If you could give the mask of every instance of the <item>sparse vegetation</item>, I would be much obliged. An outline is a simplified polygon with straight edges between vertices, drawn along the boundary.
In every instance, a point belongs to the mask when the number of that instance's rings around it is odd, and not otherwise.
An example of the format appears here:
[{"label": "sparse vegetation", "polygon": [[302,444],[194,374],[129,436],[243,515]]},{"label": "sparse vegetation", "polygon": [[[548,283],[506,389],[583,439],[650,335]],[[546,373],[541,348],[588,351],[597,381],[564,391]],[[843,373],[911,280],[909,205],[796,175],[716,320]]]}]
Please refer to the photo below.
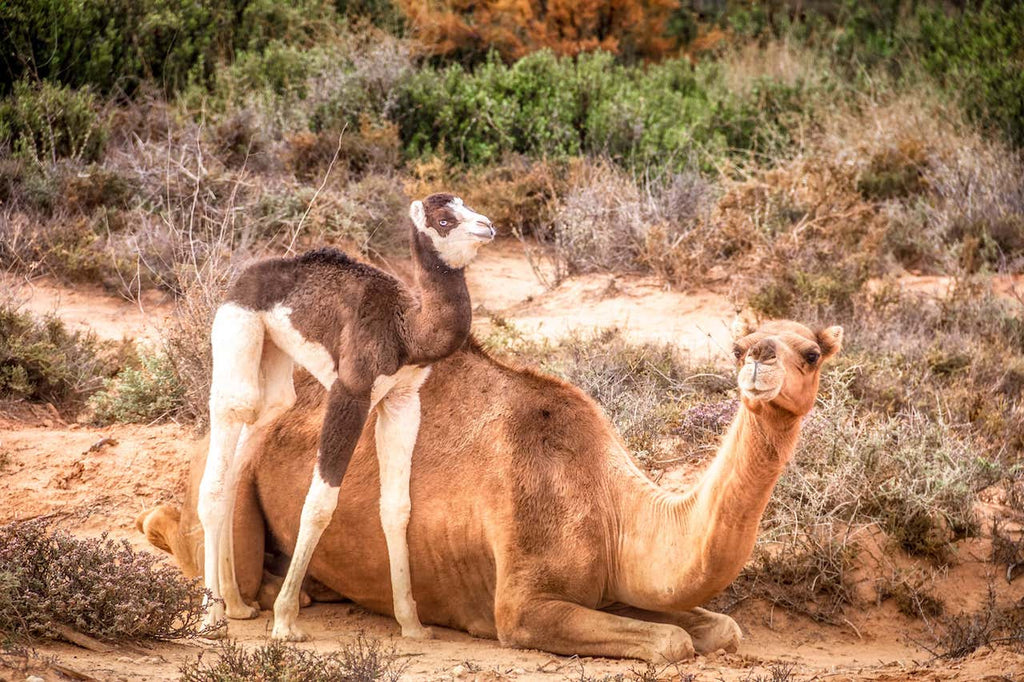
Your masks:
[{"label": "sparse vegetation", "polygon": [[116,352],[90,335],[71,331],[53,314],[42,318],[20,310],[11,302],[0,305],[0,398],[48,402],[62,408],[73,407],[101,386],[102,378],[116,369]]},{"label": "sparse vegetation", "polygon": [[879,603],[891,598],[899,611],[910,618],[933,619],[942,615],[945,609],[944,601],[936,595],[928,577],[922,572],[913,572],[894,570],[892,575],[880,581],[876,586],[876,591]]},{"label": "sparse vegetation", "polygon": [[[997,481],[1019,499],[1024,448],[1024,305],[990,293],[987,278],[1024,269],[1024,82],[1020,65],[1024,4],[1007,2],[773,3],[624,3],[630,12],[593,24],[598,7],[527,23],[517,12],[494,22],[492,2],[442,11],[399,0],[182,3],[13,0],[0,6],[0,40],[13,48],[0,58],[0,269],[96,284],[127,294],[160,287],[178,300],[162,346],[137,358],[8,304],[0,310],[0,398],[44,401],[74,412],[90,397],[96,421],[206,420],[210,365],[208,333],[213,309],[236,268],[251,258],[331,243],[382,262],[405,253],[408,199],[450,188],[550,259],[548,286],[582,272],[648,272],[674,287],[727,286],[735,299],[765,316],[845,325],[847,342],[823,382],[821,402],[764,518],[764,542],[730,598],[751,595],[831,623],[850,602],[857,527],[873,523],[892,541],[885,551],[914,555],[938,566],[957,562],[957,540],[982,531],[971,504],[978,489]],[[486,345],[557,374],[595,396],[643,464],[653,467],[668,450],[705,460],[735,412],[734,381],[726,369],[701,367],[665,346],[629,343],[621,333],[580,335],[556,344],[532,342],[498,319]],[[229,676],[242,667],[272,665],[299,675],[338,665],[271,648],[257,653],[225,649],[221,667],[195,665],[195,680]],[[877,591],[908,615],[936,620],[942,607],[918,575],[892,575]],[[949,621],[947,651],[963,652],[976,642],[1009,637],[1001,619],[981,616]],[[1024,560],[1020,537],[994,526],[992,561],[1013,573]],[[940,296],[901,290],[907,272],[952,278]],[[556,18],[579,30],[575,37],[550,32]]]},{"label": "sparse vegetation", "polygon": [[994,588],[990,584],[987,598],[979,610],[973,613],[963,613],[945,618],[932,646],[928,647],[933,655],[940,658],[955,659],[967,656],[981,648],[1001,644],[1024,645],[1024,608],[1019,604],[1007,606],[998,604]]},{"label": "sparse vegetation", "polygon": [[203,590],[198,582],[185,580],[178,570],[162,563],[153,555],[133,550],[126,541],[116,542],[105,537],[82,540],[54,527],[44,520],[9,523],[0,527],[0,637],[66,638],[69,631],[109,641],[152,639],[168,640],[195,637],[201,618]]},{"label": "sparse vegetation", "polygon": [[302,650],[276,641],[248,650],[233,642],[227,642],[219,647],[214,661],[204,660],[208,655],[201,653],[198,658],[183,665],[180,671],[182,682],[224,682],[228,680],[291,680],[297,682],[324,682],[328,680],[342,680],[349,682],[398,681],[406,665],[392,649],[385,648],[380,641],[368,639],[361,633],[354,642],[343,645],[340,650],[326,653]]},{"label": "sparse vegetation", "polygon": [[138,356],[136,362],[121,369],[116,376],[105,381],[103,388],[90,398],[89,405],[94,411],[94,419],[102,425],[117,422],[136,422],[149,423],[173,417],[182,411],[186,388],[181,384],[167,355],[143,351]]}]

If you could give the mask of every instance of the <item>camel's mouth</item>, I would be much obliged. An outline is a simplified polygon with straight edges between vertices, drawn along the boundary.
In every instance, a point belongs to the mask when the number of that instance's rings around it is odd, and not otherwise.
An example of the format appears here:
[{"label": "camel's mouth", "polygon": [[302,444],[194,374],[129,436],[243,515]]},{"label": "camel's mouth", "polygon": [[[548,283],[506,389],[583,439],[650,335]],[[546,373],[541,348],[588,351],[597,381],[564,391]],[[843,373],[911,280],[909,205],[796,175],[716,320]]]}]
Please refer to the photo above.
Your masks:
[{"label": "camel's mouth", "polygon": [[742,393],[747,399],[761,401],[769,401],[776,398],[781,391],[781,385],[774,388],[764,389],[759,389],[751,387],[740,387]]},{"label": "camel's mouth", "polygon": [[490,223],[476,222],[469,224],[464,224],[464,228],[467,234],[480,241],[485,242],[490,242],[496,237],[496,231]]}]

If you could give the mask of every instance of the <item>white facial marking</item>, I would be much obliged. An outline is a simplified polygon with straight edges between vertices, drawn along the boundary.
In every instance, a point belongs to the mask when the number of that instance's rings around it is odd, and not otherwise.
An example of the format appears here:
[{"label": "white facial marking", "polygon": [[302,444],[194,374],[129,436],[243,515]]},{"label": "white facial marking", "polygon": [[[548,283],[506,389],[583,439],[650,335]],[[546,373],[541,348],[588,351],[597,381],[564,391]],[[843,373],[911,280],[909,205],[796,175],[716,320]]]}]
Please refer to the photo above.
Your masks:
[{"label": "white facial marking", "polygon": [[264,314],[264,323],[273,342],[297,363],[311,373],[328,391],[337,376],[334,361],[327,349],[317,342],[306,339],[292,324],[290,318],[293,310],[278,303],[272,310]]},{"label": "white facial marking", "polygon": [[440,235],[434,228],[426,225],[425,216],[421,217],[418,223],[414,207],[410,208],[410,213],[419,230],[429,236],[440,258],[451,268],[458,269],[465,267],[475,257],[480,246],[492,240],[495,234],[488,218],[467,208],[461,199],[456,197],[449,202],[448,207],[455,215],[459,224],[444,236]]}]

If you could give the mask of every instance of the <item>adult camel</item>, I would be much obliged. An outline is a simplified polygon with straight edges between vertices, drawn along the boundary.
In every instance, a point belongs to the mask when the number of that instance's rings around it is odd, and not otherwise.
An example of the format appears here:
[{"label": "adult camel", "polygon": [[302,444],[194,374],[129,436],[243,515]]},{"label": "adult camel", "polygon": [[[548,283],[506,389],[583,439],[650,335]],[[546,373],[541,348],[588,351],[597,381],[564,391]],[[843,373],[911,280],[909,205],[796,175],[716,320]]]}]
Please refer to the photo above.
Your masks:
[{"label": "adult camel", "polygon": [[[421,390],[422,422],[414,453],[409,534],[413,590],[422,621],[500,640],[504,645],[588,656],[629,657],[658,662],[684,660],[699,652],[736,649],[742,634],[732,618],[699,608],[736,578],[753,549],[759,522],[777,480],[796,447],[802,418],[814,406],[822,363],[841,348],[842,327],[813,330],[794,322],[777,321],[733,333],[741,406],[712,464],[690,491],[680,494],[662,490],[640,471],[602,410],[582,391],[553,377],[496,361],[473,343],[437,364]],[[304,494],[310,482],[324,407],[323,393],[309,382],[300,382],[298,403],[266,430],[241,483],[235,514],[236,567],[243,596],[252,600],[261,585],[267,541],[287,553],[294,546]],[[373,420],[365,427],[343,483],[340,502],[310,564],[309,574],[354,602],[379,613],[391,614],[392,598],[385,541],[377,510],[380,494]],[[192,486],[181,513],[166,504],[142,515],[137,523],[153,544],[172,553],[187,575],[196,575],[202,565],[202,531],[196,515],[197,472],[203,471],[202,451],[193,462]]]}]

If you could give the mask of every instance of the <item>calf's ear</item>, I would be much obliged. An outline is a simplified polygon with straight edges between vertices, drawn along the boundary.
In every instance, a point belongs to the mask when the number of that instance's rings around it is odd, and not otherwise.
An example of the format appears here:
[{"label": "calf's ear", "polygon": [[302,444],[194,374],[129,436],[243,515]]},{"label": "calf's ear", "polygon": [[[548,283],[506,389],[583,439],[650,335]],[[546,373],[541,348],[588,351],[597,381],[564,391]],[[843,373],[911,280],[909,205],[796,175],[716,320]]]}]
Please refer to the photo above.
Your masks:
[{"label": "calf's ear", "polygon": [[409,211],[410,217],[418,230],[422,230],[426,229],[425,210],[422,201],[416,200],[411,203]]}]

